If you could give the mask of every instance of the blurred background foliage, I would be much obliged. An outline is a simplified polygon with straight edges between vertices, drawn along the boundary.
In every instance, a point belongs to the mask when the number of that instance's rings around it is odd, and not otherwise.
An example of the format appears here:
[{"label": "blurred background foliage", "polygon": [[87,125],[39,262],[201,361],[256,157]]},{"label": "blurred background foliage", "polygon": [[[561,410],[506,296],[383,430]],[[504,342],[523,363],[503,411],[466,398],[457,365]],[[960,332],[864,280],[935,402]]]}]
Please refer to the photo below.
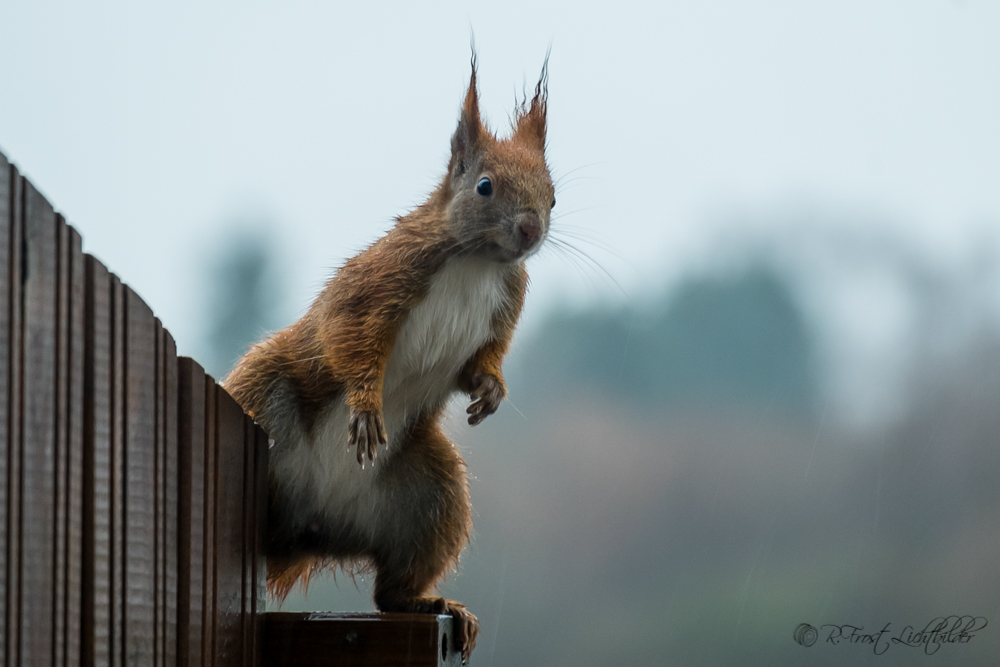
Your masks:
[{"label": "blurred background foliage", "polygon": [[199,359],[208,373],[221,380],[253,343],[284,325],[287,313],[282,300],[287,297],[274,236],[266,219],[236,218],[228,223],[216,244],[213,256],[205,264],[208,268],[204,283],[213,287],[205,296],[205,329]]},{"label": "blurred background foliage", "polygon": [[655,410],[704,405],[755,406],[774,405],[802,418],[815,410],[816,390],[813,374],[813,345],[804,316],[783,280],[767,265],[755,265],[733,277],[699,276],[687,278],[670,294],[644,312],[617,308],[595,308],[576,313],[555,313],[522,351],[518,361],[535,376],[525,388],[525,395],[538,400],[562,393],[565,387],[597,394],[609,394]]},{"label": "blurred background foliage", "polygon": [[[709,245],[671,285],[651,287],[646,300],[554,309],[518,335],[506,365],[511,401],[482,426],[469,430],[456,409],[446,425],[470,465],[476,531],[459,571],[442,588],[478,613],[483,629],[474,664],[529,665],[685,664],[698,665],[988,664],[998,647],[990,628],[968,644],[943,646],[933,657],[900,645],[877,657],[869,646],[797,645],[791,635],[799,622],[853,624],[875,632],[891,622],[892,633],[952,613],[997,618],[1000,447],[1000,332],[997,327],[996,264],[982,248],[950,265],[868,225],[819,224],[790,217],[768,232]],[[238,224],[211,266],[217,293],[206,295],[207,355],[218,375],[281,314],[280,249],[261,233],[242,234]],[[289,598],[284,609],[370,610],[369,581],[327,577]],[[882,318],[890,334],[862,335]]]}]

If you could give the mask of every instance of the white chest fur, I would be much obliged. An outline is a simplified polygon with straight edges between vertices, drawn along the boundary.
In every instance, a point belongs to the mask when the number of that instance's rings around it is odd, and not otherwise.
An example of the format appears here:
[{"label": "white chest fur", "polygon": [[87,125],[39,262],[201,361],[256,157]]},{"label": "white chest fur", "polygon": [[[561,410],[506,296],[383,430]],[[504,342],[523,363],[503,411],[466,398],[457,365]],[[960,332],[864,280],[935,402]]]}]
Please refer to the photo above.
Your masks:
[{"label": "white chest fur", "polygon": [[[461,258],[450,261],[433,278],[423,301],[411,311],[400,330],[386,370],[383,395],[385,411],[391,413],[398,411],[405,413],[433,404],[455,389],[455,380],[462,366],[492,335],[492,318],[504,301],[504,265],[477,258]],[[386,415],[389,420],[398,415]]]},{"label": "white chest fur", "polygon": [[[379,450],[379,459],[392,456],[396,438],[412,416],[443,402],[457,389],[457,377],[464,364],[492,335],[492,319],[506,298],[505,281],[507,266],[475,257],[450,260],[432,279],[426,296],[408,315],[400,328],[386,369],[383,386],[383,415],[388,436],[388,446]],[[354,450],[347,447],[348,411],[342,401],[331,407],[311,438],[302,433],[302,440],[272,456],[272,468],[279,477],[295,478],[290,488],[301,489],[308,504],[319,503],[313,508],[330,515],[351,514],[363,525],[372,525],[364,516],[376,512],[380,505],[377,485],[372,486],[372,471],[365,471],[358,465]]]}]

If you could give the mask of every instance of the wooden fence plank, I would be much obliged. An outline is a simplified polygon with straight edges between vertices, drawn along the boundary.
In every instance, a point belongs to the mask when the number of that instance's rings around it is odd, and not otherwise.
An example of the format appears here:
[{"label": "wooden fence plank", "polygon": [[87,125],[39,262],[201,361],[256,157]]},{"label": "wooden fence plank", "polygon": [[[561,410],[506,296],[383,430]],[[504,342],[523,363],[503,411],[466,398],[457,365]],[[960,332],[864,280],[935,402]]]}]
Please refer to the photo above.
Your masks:
[{"label": "wooden fence plank", "polygon": [[216,410],[218,441],[217,509],[216,598],[216,664],[220,666],[239,666],[243,664],[244,650],[243,583],[245,579],[243,498],[245,477],[245,424],[243,411],[225,391],[216,386]]},{"label": "wooden fence plank", "polygon": [[216,663],[217,644],[216,640],[217,598],[216,572],[218,544],[217,527],[217,505],[218,467],[219,459],[216,394],[217,388],[215,381],[211,376],[205,375],[204,393],[205,397],[205,437],[204,514],[205,518],[204,539],[203,599],[202,610],[203,642],[202,658],[204,667],[213,667]]},{"label": "wooden fence plank", "polygon": [[126,288],[127,336],[126,342],[125,513],[125,563],[124,658],[127,665],[154,665],[156,582],[156,519],[155,515],[156,459],[155,447],[156,351],[155,322],[151,310],[131,289]]},{"label": "wooden fence plank", "polygon": [[165,615],[166,545],[165,490],[166,481],[165,464],[165,374],[163,348],[163,328],[159,319],[154,319],[154,329],[156,356],[153,361],[155,366],[154,421],[154,486],[148,491],[153,493],[154,518],[153,522],[154,544],[153,649],[153,666],[164,667],[163,659],[165,650]]},{"label": "wooden fence plank", "polygon": [[111,663],[112,573],[112,360],[112,330],[113,324],[111,275],[99,261],[86,256],[86,294],[84,376],[84,438],[83,517],[84,527],[82,567],[83,571],[82,650],[88,664],[105,667]]},{"label": "wooden fence plank", "polygon": [[112,274],[111,287],[111,307],[112,325],[111,348],[112,355],[111,376],[111,569],[110,586],[111,590],[110,663],[113,667],[119,667],[125,664],[125,652],[126,546],[125,542],[126,522],[126,344],[127,311],[126,287]]},{"label": "wooden fence plank", "polygon": [[53,665],[79,664],[80,655],[81,554],[82,542],[82,447],[83,373],[82,363],[83,341],[83,260],[80,236],[57,215],[57,289],[55,432],[55,447],[56,457],[54,542],[55,546],[53,642]]},{"label": "wooden fence plank", "polygon": [[7,583],[8,513],[8,474],[9,438],[10,364],[11,349],[10,345],[11,271],[11,255],[10,251],[12,227],[11,212],[11,167],[4,156],[0,153],[0,276],[3,280],[0,292],[0,667],[7,664],[7,620],[8,614]]},{"label": "wooden fence plank", "polygon": [[85,266],[81,236],[71,227],[69,233],[70,284],[69,301],[70,337],[68,347],[69,358],[68,413],[68,450],[67,537],[67,561],[65,614],[67,665],[73,666],[81,664],[81,634],[83,518],[83,484],[84,428],[83,424],[84,398],[85,298]]},{"label": "wooden fence plank", "polygon": [[253,558],[252,575],[252,603],[250,612],[253,623],[253,643],[254,667],[263,665],[263,623],[266,594],[266,561],[264,557],[267,511],[268,472],[270,440],[262,428],[255,425],[254,429],[255,439],[255,466],[254,481],[250,498],[248,504],[254,508],[253,537],[249,552]]},{"label": "wooden fence plank", "polygon": [[55,469],[54,488],[54,511],[55,519],[52,528],[54,535],[53,600],[53,647],[52,664],[62,667],[66,660],[66,576],[68,569],[68,542],[67,538],[68,518],[69,465],[68,439],[69,435],[68,408],[70,371],[69,366],[69,294],[70,288],[69,229],[60,215],[56,215],[55,293],[56,297],[55,326],[55,360],[54,373],[56,382],[54,404],[54,465]]},{"label": "wooden fence plank", "polygon": [[178,547],[178,602],[177,637],[178,663],[180,667],[200,667],[202,663],[203,626],[202,617],[204,588],[205,520],[205,375],[203,369],[190,358],[180,358],[178,362],[178,456],[179,460]]},{"label": "wooden fence plank", "polygon": [[9,489],[8,480],[11,433],[10,428],[11,375],[12,365],[11,327],[12,289],[14,283],[11,247],[14,222],[12,218],[13,208],[13,169],[4,156],[0,153],[0,276],[3,280],[3,287],[0,291],[0,666],[8,664],[7,656],[8,590],[7,554],[8,546],[14,544],[9,538],[10,524],[8,518]]},{"label": "wooden fence plank", "polygon": [[164,389],[163,416],[165,505],[164,558],[165,575],[164,582],[164,646],[163,650],[164,664],[171,667],[177,662],[178,538],[178,502],[179,498],[178,459],[178,362],[175,343],[169,332],[164,329],[160,346],[164,372],[162,385]]},{"label": "wooden fence plank", "polygon": [[9,284],[9,337],[10,363],[8,376],[7,501],[7,561],[5,654],[8,667],[18,667],[21,663],[21,603],[22,595],[21,574],[22,552],[21,546],[22,526],[21,516],[22,494],[21,476],[23,453],[23,304],[23,277],[25,273],[23,258],[23,192],[24,182],[12,165],[9,170],[10,201],[9,206],[10,235]]},{"label": "wooden fence plank", "polygon": [[254,558],[253,549],[255,516],[252,501],[253,495],[253,485],[255,478],[255,424],[251,418],[244,414],[242,427],[243,437],[242,445],[244,464],[242,498],[241,502],[242,516],[242,530],[243,578],[241,584],[241,594],[242,602],[241,613],[243,620],[243,666],[253,667],[253,625],[252,621]]},{"label": "wooden fence plank", "polygon": [[176,349],[172,338],[156,319],[156,376],[155,431],[156,438],[155,457],[155,544],[154,665],[174,665],[176,660],[177,528],[177,438],[177,382]]},{"label": "wooden fence plank", "polygon": [[21,620],[21,663],[25,665],[50,665],[53,659],[54,570],[55,478],[55,453],[56,284],[56,221],[53,209],[30,183],[22,179],[24,186],[24,237],[26,277],[24,284],[24,347],[23,374],[22,493],[25,500],[22,505]]},{"label": "wooden fence plank", "polygon": [[254,612],[256,607],[257,519],[256,491],[258,456],[258,427],[251,417],[243,414],[244,483],[242,504],[243,512],[243,543],[242,548],[244,565],[243,569],[242,598],[244,665],[248,667],[256,667],[256,626]]}]

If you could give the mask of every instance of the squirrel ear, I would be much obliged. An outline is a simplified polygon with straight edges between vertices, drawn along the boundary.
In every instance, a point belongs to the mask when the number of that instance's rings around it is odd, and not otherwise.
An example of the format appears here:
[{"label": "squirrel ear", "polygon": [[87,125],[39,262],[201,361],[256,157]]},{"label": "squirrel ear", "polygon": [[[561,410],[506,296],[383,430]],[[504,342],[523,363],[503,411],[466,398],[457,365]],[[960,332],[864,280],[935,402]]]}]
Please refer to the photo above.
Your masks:
[{"label": "squirrel ear", "polygon": [[478,95],[476,81],[476,66],[475,55],[473,55],[472,66],[472,72],[469,87],[463,105],[458,126],[452,138],[451,145],[452,150],[451,163],[452,172],[457,162],[459,166],[458,173],[464,172],[465,168],[464,162],[479,145],[486,131],[480,119],[478,101]]},{"label": "squirrel ear", "polygon": [[547,71],[548,59],[547,54],[532,100],[528,103],[522,104],[518,112],[515,123],[514,140],[525,143],[538,150],[544,152],[546,134],[547,90],[548,75]]}]

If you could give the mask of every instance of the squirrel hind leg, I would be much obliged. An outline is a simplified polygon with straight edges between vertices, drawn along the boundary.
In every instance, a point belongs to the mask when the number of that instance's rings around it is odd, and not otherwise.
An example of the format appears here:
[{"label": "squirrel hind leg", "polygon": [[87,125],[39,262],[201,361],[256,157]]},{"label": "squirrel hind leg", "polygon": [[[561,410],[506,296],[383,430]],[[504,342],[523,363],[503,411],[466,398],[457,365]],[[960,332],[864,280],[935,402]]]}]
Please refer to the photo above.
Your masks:
[{"label": "squirrel hind leg", "polygon": [[478,620],[463,604],[433,595],[436,585],[457,563],[461,552],[467,542],[471,526],[471,512],[465,463],[439,427],[436,413],[421,418],[399,442],[397,450],[380,471],[380,483],[393,489],[391,507],[383,506],[385,521],[377,544],[373,545],[372,563],[375,573],[373,596],[377,608],[384,612],[446,614],[452,616],[454,648],[462,653],[463,662],[467,662],[476,642],[479,630]]}]

